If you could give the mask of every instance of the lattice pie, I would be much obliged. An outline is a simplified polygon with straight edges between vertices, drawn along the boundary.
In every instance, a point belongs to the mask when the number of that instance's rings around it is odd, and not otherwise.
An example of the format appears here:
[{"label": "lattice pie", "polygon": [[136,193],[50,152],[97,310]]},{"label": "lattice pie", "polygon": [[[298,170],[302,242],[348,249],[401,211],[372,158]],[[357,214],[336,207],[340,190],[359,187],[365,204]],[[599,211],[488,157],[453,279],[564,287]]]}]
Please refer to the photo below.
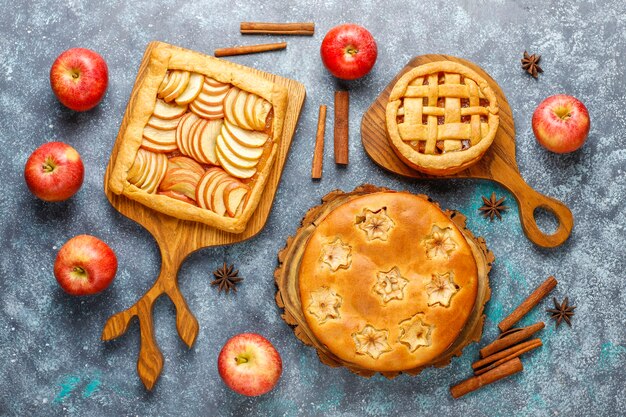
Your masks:
[{"label": "lattice pie", "polygon": [[484,303],[486,266],[474,241],[467,238],[451,219],[426,197],[403,192],[383,191],[356,197],[342,204],[314,223],[315,227],[303,251],[298,277],[299,294],[304,317],[315,338],[343,364],[353,369],[390,373],[415,369],[434,364],[457,353],[467,343],[477,324],[476,317],[481,314]]},{"label": "lattice pie", "polygon": [[469,167],[481,158],[493,142],[499,125],[498,104],[495,93],[484,79],[471,69],[461,64],[449,61],[436,61],[415,68],[407,72],[397,81],[390,95],[386,110],[386,121],[390,142],[397,155],[409,166],[424,173],[435,175],[450,175]]},{"label": "lattice pie", "polygon": [[242,232],[257,205],[276,156],[278,142],[281,136],[287,101],[286,89],[258,75],[248,68],[191,51],[160,43],[150,53],[148,63],[140,71],[135,92],[131,98],[120,135],[116,162],[110,176],[109,185],[113,192],[124,195],[153,209],[181,219],[197,221],[231,232]]}]

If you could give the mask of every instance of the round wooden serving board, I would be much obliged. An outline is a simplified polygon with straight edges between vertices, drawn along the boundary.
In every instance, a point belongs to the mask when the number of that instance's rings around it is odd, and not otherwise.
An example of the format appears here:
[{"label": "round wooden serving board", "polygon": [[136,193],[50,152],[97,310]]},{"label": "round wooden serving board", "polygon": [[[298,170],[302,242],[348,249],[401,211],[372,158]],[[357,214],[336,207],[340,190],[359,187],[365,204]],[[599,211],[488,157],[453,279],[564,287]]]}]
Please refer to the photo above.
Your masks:
[{"label": "round wooden serving board", "polygon": [[[137,315],[140,327],[140,348],[137,366],[138,374],[147,389],[152,389],[162,370],[163,358],[154,336],[152,316],[153,303],[163,294],[169,296],[176,308],[176,326],[180,337],[190,348],[193,344],[199,329],[198,323],[188,307],[178,287],[177,276],[180,265],[189,254],[204,247],[223,245],[244,241],[256,235],[264,226],[268,217],[290,146],[306,93],[303,85],[295,81],[260,71],[253,70],[258,74],[288,89],[288,104],[283,129],[276,160],[259,203],[244,232],[240,234],[231,234],[200,223],[180,220],[152,210],[128,198],[112,193],[108,186],[109,173],[114,165],[121,136],[119,134],[105,175],[104,186],[106,195],[110,202],[119,212],[142,225],[151,233],[159,246],[162,260],[161,271],[155,283],[135,305],[110,317],[104,327],[102,334],[102,340],[112,340],[125,333],[132,318]],[[126,113],[122,121],[120,132],[124,131],[127,123],[128,111],[136,97],[136,92],[145,75],[151,50],[159,43],[153,42],[148,47],[144,55]]]},{"label": "round wooden serving board", "polygon": [[[288,238],[285,248],[279,252],[278,258],[279,262],[274,274],[277,290],[275,299],[278,307],[284,310],[282,317],[286,323],[292,326],[296,337],[304,343],[315,348],[321,362],[332,367],[345,367],[355,374],[365,377],[372,377],[376,372],[344,361],[330,351],[325,344],[319,341],[308,325],[304,313],[299,287],[300,264],[309,240],[318,226],[334,209],[364,195],[378,192],[391,191],[386,188],[378,187],[368,184],[364,184],[349,192],[337,190],[330,192],[322,198],[322,204],[311,208],[305,215],[295,235]],[[477,261],[479,275],[477,295],[473,310],[466,324],[454,343],[433,362],[427,365],[402,371],[410,375],[417,375],[428,366],[441,367],[448,366],[453,356],[460,356],[464,348],[472,342],[478,342],[482,335],[484,320],[484,308],[491,295],[488,276],[495,258],[492,252],[487,248],[485,240],[481,237],[476,237],[466,227],[466,217],[459,212],[452,210],[443,211],[457,226],[468,242]],[[380,372],[386,378],[394,378],[403,372]]]},{"label": "round wooden serving board", "polygon": [[[500,87],[486,72],[476,65],[466,60],[446,55],[424,55],[413,58],[388,85],[363,116],[361,127],[362,143],[368,155],[380,166],[390,171],[407,177],[436,179],[447,178],[476,178],[496,181],[508,189],[517,200],[522,228],[529,239],[534,243],[543,247],[555,247],[561,245],[570,235],[573,225],[573,217],[569,208],[559,201],[541,194],[530,187],[520,175],[515,158],[515,132],[513,116],[509,105]],[[498,99],[500,110],[500,122],[498,131],[491,147],[479,162],[464,171],[450,176],[442,177],[429,176],[414,170],[406,165],[398,158],[389,144],[386,128],[385,110],[389,95],[397,80],[405,73],[413,68],[427,63],[442,60],[454,61],[470,67],[486,80],[494,91]],[[553,213],[560,224],[553,235],[544,234],[538,227],[534,215],[537,208],[542,208]]]}]

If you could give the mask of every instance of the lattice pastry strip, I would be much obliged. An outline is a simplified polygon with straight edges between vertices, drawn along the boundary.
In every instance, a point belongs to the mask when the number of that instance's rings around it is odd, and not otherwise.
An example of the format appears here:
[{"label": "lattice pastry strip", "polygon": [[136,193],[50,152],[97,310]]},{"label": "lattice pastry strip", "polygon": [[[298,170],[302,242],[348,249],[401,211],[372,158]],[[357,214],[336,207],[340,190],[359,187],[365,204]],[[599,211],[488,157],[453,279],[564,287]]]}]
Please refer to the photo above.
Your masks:
[{"label": "lattice pastry strip", "polygon": [[[464,79],[461,85],[461,74],[445,73],[444,78],[444,84],[439,84],[439,75],[435,73],[428,76],[428,84],[423,84],[425,77],[417,78],[407,87],[402,106],[398,111],[398,115],[405,117],[398,127],[403,140],[408,142],[425,141],[424,154],[436,154],[436,146],[438,141],[443,141],[443,152],[463,149],[462,141],[467,140],[472,147],[476,144],[489,132],[489,125],[482,121],[481,117],[486,118],[489,114],[488,109],[480,105],[480,101],[484,96],[474,81],[468,78]],[[462,107],[461,99],[469,100],[469,107]],[[469,124],[462,121],[464,117],[469,117]],[[443,108],[439,105],[443,99]]]}]

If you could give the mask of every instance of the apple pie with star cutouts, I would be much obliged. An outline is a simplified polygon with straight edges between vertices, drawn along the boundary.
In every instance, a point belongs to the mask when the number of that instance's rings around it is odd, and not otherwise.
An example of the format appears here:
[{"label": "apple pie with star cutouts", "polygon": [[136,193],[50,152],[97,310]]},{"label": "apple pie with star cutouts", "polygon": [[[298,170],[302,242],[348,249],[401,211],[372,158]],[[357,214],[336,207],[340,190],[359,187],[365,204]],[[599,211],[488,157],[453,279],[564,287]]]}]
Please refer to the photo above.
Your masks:
[{"label": "apple pie with star cutouts", "polygon": [[159,44],[151,53],[149,63],[137,92],[129,104],[125,130],[120,132],[122,139],[114,166],[109,179],[109,187],[115,194],[122,194],[153,209],[180,219],[196,221],[233,233],[241,233],[257,206],[276,156],[278,142],[281,137],[287,102],[287,90],[239,65],[166,44]]},{"label": "apple pie with star cutouts", "polygon": [[[316,345],[324,363],[345,366],[358,373],[368,375],[378,371],[390,377],[400,372],[416,372],[429,365],[443,366],[481,332],[483,307],[489,296],[488,277],[490,254],[481,242],[453,220],[454,212],[444,212],[427,197],[402,192],[377,189],[372,192],[337,193],[336,198],[326,196],[323,205],[309,211],[301,228],[280,257],[283,266],[279,269],[278,278],[285,271],[288,281],[283,285],[277,280],[284,305],[298,304],[301,311],[287,310],[305,330],[295,334],[306,334],[304,341]],[[292,293],[292,288],[296,288],[297,296]]]}]

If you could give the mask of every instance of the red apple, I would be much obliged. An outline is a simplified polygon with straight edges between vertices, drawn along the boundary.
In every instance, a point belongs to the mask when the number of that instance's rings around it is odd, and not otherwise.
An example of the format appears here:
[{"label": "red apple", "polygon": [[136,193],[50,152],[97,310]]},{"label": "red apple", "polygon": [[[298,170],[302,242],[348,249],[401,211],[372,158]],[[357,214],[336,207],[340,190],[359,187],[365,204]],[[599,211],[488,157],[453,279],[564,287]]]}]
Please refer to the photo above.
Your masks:
[{"label": "red apple", "polygon": [[321,54],[322,60],[327,69],[336,77],[347,80],[353,80],[364,76],[371,70],[375,63],[377,56],[377,46],[373,37],[369,31],[363,27],[355,24],[344,24],[332,28],[326,35],[321,44]]},{"label": "red apple", "polygon": [[97,293],[107,288],[113,280],[117,271],[117,259],[115,254],[109,246],[98,238],[88,235],[78,235],[65,243],[58,252],[54,266],[54,274],[59,284],[66,293],[73,295],[89,295]]},{"label": "red apple", "polygon": [[580,148],[584,144],[590,129],[590,120],[588,111],[584,104],[574,97],[567,95],[556,95],[549,97],[539,104],[534,113],[532,119],[532,126],[534,134],[538,142],[544,147],[552,152],[561,153],[565,153],[572,152]]},{"label": "red apple", "polygon": [[237,393],[248,396],[258,396],[269,392],[277,383],[282,372],[282,363],[280,355],[271,343],[261,335],[253,333],[243,333],[235,336],[228,340],[220,352],[218,359],[218,371],[226,385]]},{"label": "red apple", "polygon": [[84,176],[84,167],[79,154],[73,147],[61,142],[49,142],[36,149],[30,156],[25,165],[24,176],[28,187],[33,194],[44,201],[54,202],[66,200],[75,194],[82,185]]},{"label": "red apple", "polygon": [[52,65],[50,72],[50,81],[53,91],[61,103],[74,111],[87,111],[96,106],[104,96],[108,83],[108,70],[105,60],[97,53],[91,50],[83,48],[72,48],[59,55]]}]

